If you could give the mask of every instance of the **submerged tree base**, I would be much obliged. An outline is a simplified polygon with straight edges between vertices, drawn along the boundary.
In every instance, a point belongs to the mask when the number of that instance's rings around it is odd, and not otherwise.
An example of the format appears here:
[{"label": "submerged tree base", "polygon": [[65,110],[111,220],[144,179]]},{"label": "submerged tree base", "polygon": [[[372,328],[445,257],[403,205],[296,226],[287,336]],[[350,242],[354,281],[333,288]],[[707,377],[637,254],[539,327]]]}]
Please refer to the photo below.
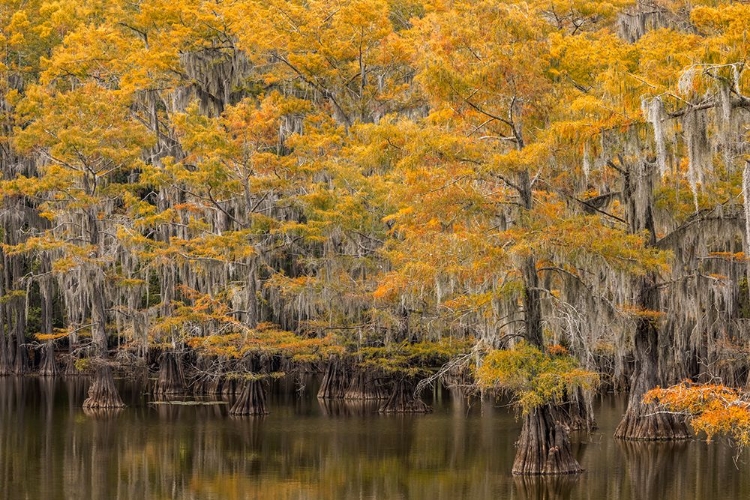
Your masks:
[{"label": "submerged tree base", "polygon": [[164,353],[160,366],[158,379],[155,385],[154,394],[155,398],[162,398],[170,396],[177,395],[184,393],[185,389],[182,372],[177,362],[176,356],[172,353]]},{"label": "submerged tree base", "polygon": [[523,425],[520,437],[516,444],[517,450],[512,471],[513,475],[535,475],[576,474],[584,471],[573,456],[566,425],[554,418],[552,409],[547,405],[535,409],[523,416]]},{"label": "submerged tree base", "polygon": [[47,342],[42,351],[42,362],[39,371],[39,375],[43,377],[55,377],[59,372],[56,362],[55,357],[54,344],[51,342]]},{"label": "submerged tree base", "polygon": [[13,374],[18,375],[23,375],[29,372],[29,362],[28,351],[25,345],[17,346],[17,350],[15,358],[15,363],[13,369]]},{"label": "submerged tree base", "polygon": [[229,411],[230,415],[260,415],[269,414],[266,405],[266,397],[262,380],[248,380],[243,383],[241,392],[232,406]]},{"label": "submerged tree base", "polygon": [[221,396],[224,383],[223,377],[217,375],[215,376],[207,376],[201,377],[191,383],[193,394],[199,396]]},{"label": "submerged tree base", "polygon": [[344,399],[351,400],[377,400],[388,399],[388,393],[379,385],[376,374],[369,370],[357,369],[344,395]]},{"label": "submerged tree base", "polygon": [[87,409],[118,408],[126,406],[122,401],[114,383],[112,372],[109,366],[103,365],[96,370],[93,382],[88,391],[88,398],[83,402],[83,407]]},{"label": "submerged tree base", "polygon": [[405,379],[400,379],[395,382],[393,391],[389,397],[379,409],[379,413],[428,413],[432,411],[432,408],[426,404],[420,399],[414,395],[414,388],[415,384]]},{"label": "submerged tree base", "polygon": [[321,384],[316,398],[323,399],[344,399],[345,396],[351,382],[350,379],[351,374],[349,364],[344,360],[332,357],[327,364]]},{"label": "submerged tree base", "polygon": [[652,404],[630,404],[614,435],[616,439],[630,440],[661,441],[683,440],[690,438],[690,433],[684,420],[673,414],[664,411]]}]

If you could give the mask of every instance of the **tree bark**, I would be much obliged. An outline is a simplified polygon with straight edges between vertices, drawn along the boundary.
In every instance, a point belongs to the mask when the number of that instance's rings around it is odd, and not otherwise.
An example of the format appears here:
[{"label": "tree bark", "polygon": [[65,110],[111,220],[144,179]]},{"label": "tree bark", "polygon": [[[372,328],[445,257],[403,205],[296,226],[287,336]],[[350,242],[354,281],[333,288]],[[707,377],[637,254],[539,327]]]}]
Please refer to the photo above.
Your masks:
[{"label": "tree bark", "polygon": [[389,397],[379,409],[379,413],[429,413],[433,409],[427,405],[419,398],[414,396],[414,390],[416,386],[415,381],[408,377],[402,377],[395,381],[393,389]]},{"label": "tree bark", "polygon": [[40,376],[45,377],[53,377],[57,375],[59,371],[55,359],[55,349],[54,342],[50,340],[45,343],[42,353],[42,359],[39,372]]},{"label": "tree bark", "polygon": [[598,428],[595,420],[589,399],[584,395],[583,391],[579,386],[573,394],[565,393],[564,402],[559,407],[555,408],[557,417],[568,429],[576,431],[584,431],[589,432]]},{"label": "tree bark", "polygon": [[[641,317],[638,321],[635,336],[635,366],[626,413],[615,431],[615,438],[630,440],[670,440],[687,439],[690,435],[684,420],[672,414],[661,412],[653,405],[645,405],[642,400],[646,392],[659,384],[658,369],[658,331],[650,319]],[[649,278],[643,278],[640,286],[641,291],[638,303],[644,307],[654,307],[658,298],[657,289]]]},{"label": "tree bark", "polygon": [[344,399],[351,400],[375,400],[386,399],[389,397],[387,393],[379,383],[377,374],[371,370],[358,368],[354,368],[354,374],[351,378],[351,382],[345,392]]},{"label": "tree bark", "polygon": [[[111,368],[107,365],[108,353],[108,341],[106,329],[106,319],[104,275],[103,270],[98,267],[94,267],[88,271],[91,314],[91,329],[97,367],[93,382],[83,406],[88,409],[103,408],[115,408],[125,406],[121,399],[114,382]],[[88,209],[87,214],[89,222],[89,242],[98,253],[99,239],[98,221],[93,209]]]},{"label": "tree bark", "polygon": [[242,390],[229,411],[229,414],[238,416],[245,415],[261,415],[268,414],[264,384],[262,380],[245,380],[243,384]]},{"label": "tree bark", "polygon": [[91,304],[92,338],[96,356],[101,359],[106,359],[108,356],[108,342],[106,330],[106,315],[104,301],[104,296],[103,276],[99,269],[92,270],[90,293],[91,293]]},{"label": "tree bark", "polygon": [[531,411],[523,417],[523,425],[520,437],[516,444],[517,451],[512,470],[513,475],[532,475],[573,474],[583,472],[583,470],[574,457],[572,453],[567,430],[559,420],[555,418],[553,408],[549,405],[544,405]]},{"label": "tree bark", "polygon": [[[6,313],[6,304],[0,304],[0,376],[6,376],[10,374],[9,348],[8,341],[9,343],[8,333],[10,329],[8,323],[10,322],[5,320],[10,317]],[[4,282],[2,273],[0,273],[0,296],[4,295]]]},{"label": "tree bark", "polygon": [[158,399],[184,393],[185,387],[183,373],[173,352],[167,352],[163,354],[159,370],[159,375],[154,388],[154,396]]},{"label": "tree bark", "polygon": [[524,318],[526,333],[525,338],[532,344],[544,351],[544,346],[541,305],[541,297],[539,287],[536,265],[536,260],[533,255],[525,258],[523,264],[524,298],[523,296]]},{"label": "tree bark", "polygon": [[[549,403],[531,410],[525,417],[520,436],[516,444],[517,449],[512,472],[516,475],[567,474],[581,473],[583,470],[572,454],[569,438],[569,427],[563,420],[566,415],[562,408],[557,408]],[[524,284],[523,306],[526,332],[525,339],[543,352],[544,346],[541,297],[535,257],[530,255],[525,257],[522,266],[522,273]],[[529,208],[532,204],[530,187],[528,196],[522,196]],[[526,185],[528,181],[528,174],[518,180]]]},{"label": "tree bark", "polygon": [[28,350],[25,341],[26,325],[26,316],[25,307],[19,304],[17,304],[15,312],[15,319],[13,328],[15,340],[15,346],[16,350],[15,354],[14,373],[17,375],[21,375],[27,373],[29,367]]},{"label": "tree bark", "polygon": [[89,409],[118,408],[125,406],[115,386],[112,372],[109,366],[103,365],[98,367],[95,373],[93,382],[88,391],[88,398],[83,402],[83,407]]},{"label": "tree bark", "polygon": [[350,384],[350,372],[349,364],[344,360],[340,358],[332,356],[327,363],[321,385],[317,394],[317,398],[322,399],[343,399]]},{"label": "tree bark", "polygon": [[210,358],[198,356],[196,360],[196,374],[192,378],[189,385],[194,395],[202,395],[221,396],[224,378],[220,370],[213,365]]},{"label": "tree bark", "polygon": [[[41,302],[41,313],[42,333],[49,334],[53,333],[53,297],[54,289],[52,281],[48,278],[43,278],[39,284],[40,288]],[[41,376],[48,377],[55,377],[58,373],[58,369],[55,358],[55,350],[54,341],[48,340],[45,344],[42,353],[42,360],[39,372]],[[46,256],[43,260],[43,271],[49,272],[51,267],[49,263],[49,259]]]},{"label": "tree bark", "polygon": [[[637,320],[634,342],[635,365],[631,383],[627,410],[615,433],[615,437],[619,439],[648,440],[661,440],[684,439],[689,436],[685,423],[671,415],[657,412],[653,406],[646,405],[641,401],[645,393],[659,384],[658,366],[659,362],[659,334],[653,319],[642,315]],[[656,234],[653,213],[653,165],[641,160],[624,172],[623,199],[625,203],[630,232],[636,234],[645,231],[648,235],[647,246],[654,246],[656,242]],[[636,304],[637,308],[646,312],[659,310],[659,292],[656,283],[656,276],[650,274],[638,279],[634,287],[637,291]]]}]

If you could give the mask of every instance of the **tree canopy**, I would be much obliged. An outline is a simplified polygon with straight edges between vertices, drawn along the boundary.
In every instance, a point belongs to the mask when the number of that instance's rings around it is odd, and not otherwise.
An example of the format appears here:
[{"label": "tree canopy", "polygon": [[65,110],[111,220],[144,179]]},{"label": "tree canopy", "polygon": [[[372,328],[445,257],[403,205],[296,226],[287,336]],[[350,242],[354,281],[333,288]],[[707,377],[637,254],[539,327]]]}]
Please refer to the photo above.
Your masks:
[{"label": "tree canopy", "polygon": [[[526,413],[552,403],[579,386],[591,387],[596,373],[604,386],[630,390],[633,416],[646,390],[688,378],[743,386],[750,366],[744,353],[750,342],[747,249],[750,239],[750,71],[748,67],[750,4],[725,0],[615,0],[607,2],[572,0],[390,0],[64,1],[55,2],[0,0],[0,217],[3,221],[0,296],[0,374],[28,370],[28,347],[66,350],[71,367],[81,358],[143,362],[156,351],[191,352],[204,362],[257,374],[329,363],[399,377],[410,387],[435,373],[464,380],[444,368],[457,359],[484,388],[513,389]],[[644,431],[624,426],[623,437],[642,439]],[[553,344],[572,357],[543,355]]]}]

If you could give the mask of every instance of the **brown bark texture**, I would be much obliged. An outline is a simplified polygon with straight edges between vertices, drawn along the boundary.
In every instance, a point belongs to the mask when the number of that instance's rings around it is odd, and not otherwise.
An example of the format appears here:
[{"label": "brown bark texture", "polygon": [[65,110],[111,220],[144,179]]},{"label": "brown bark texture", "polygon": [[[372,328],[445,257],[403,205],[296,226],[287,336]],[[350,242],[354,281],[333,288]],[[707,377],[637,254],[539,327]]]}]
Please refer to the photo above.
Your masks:
[{"label": "brown bark texture", "polygon": [[316,398],[323,399],[343,399],[351,382],[350,379],[350,368],[347,362],[339,358],[332,357],[327,364],[321,384]]},{"label": "brown bark texture", "polygon": [[554,418],[554,413],[550,405],[544,405],[531,411],[523,417],[523,424],[520,437],[516,444],[517,450],[512,470],[513,475],[535,475],[574,474],[584,472],[572,453],[568,434],[565,424]]},{"label": "brown bark texture", "polygon": [[[684,420],[672,414],[661,411],[654,405],[645,405],[642,400],[647,391],[659,385],[658,368],[658,332],[652,322],[646,318],[641,318],[638,322],[635,335],[635,367],[631,385],[627,410],[622,420],[615,431],[615,438],[629,440],[677,440],[690,438],[690,434]],[[649,306],[655,303],[657,290],[652,281],[645,279],[641,286],[640,305]]]},{"label": "brown bark texture", "polygon": [[356,369],[354,375],[351,377],[351,381],[344,395],[344,399],[351,400],[375,400],[388,399],[389,396],[386,390],[381,386],[376,373],[371,370],[363,369]]},{"label": "brown bark texture", "polygon": [[263,415],[268,413],[266,405],[266,396],[263,382],[260,380],[248,380],[243,383],[241,392],[230,409],[228,414],[237,416],[246,415]]},{"label": "brown bark texture", "polygon": [[112,372],[109,366],[104,365],[97,368],[93,382],[88,391],[88,398],[83,402],[83,407],[88,409],[117,408],[125,406],[115,386]]},{"label": "brown bark texture", "polygon": [[172,396],[184,393],[185,387],[183,374],[177,361],[176,357],[173,353],[169,352],[163,355],[159,370],[159,374],[154,389],[154,396],[157,398]]},{"label": "brown bark texture", "polygon": [[47,341],[42,352],[42,360],[39,371],[40,376],[45,377],[55,377],[59,372],[55,358],[55,350],[53,341]]},{"label": "brown bark texture", "polygon": [[406,378],[402,378],[395,381],[392,391],[389,397],[379,408],[379,413],[428,413],[432,411],[432,408],[426,404],[419,398],[414,395],[415,382]]}]

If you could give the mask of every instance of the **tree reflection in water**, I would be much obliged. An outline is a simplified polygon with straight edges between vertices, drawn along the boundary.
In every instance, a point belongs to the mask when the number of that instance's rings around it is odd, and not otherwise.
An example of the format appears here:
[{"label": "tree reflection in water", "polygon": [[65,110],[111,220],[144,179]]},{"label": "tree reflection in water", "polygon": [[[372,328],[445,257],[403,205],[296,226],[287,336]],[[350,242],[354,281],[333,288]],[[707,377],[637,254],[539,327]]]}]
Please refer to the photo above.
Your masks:
[{"label": "tree reflection in water", "polygon": [[570,498],[571,493],[578,482],[580,478],[579,474],[568,475],[546,476],[514,476],[513,480],[520,499],[527,500],[562,500]]},{"label": "tree reflection in water", "polygon": [[634,441],[617,440],[617,443],[627,462],[627,469],[631,484],[634,500],[646,500],[667,498],[668,493],[676,487],[679,488],[684,481],[684,471],[688,468],[682,467],[688,445],[683,441],[672,442]]},{"label": "tree reflection in water", "polygon": [[435,413],[428,415],[378,415],[377,404],[318,401],[313,390],[308,398],[271,393],[268,417],[229,417],[227,404],[188,406],[180,404],[146,404],[141,387],[120,388],[128,407],[117,412],[87,414],[79,407],[86,396],[86,379],[28,379],[0,378],[0,500],[23,498],[65,499],[116,498],[259,499],[299,499],[400,498],[437,500],[462,498],[483,499],[549,500],[587,498],[681,500],[685,498],[750,498],[750,478],[734,467],[731,450],[720,444],[709,445],[698,441],[678,444],[616,442],[611,436],[624,407],[605,398],[599,406],[600,432],[577,436],[576,456],[587,471],[579,476],[545,477],[512,477],[509,472],[519,425],[513,414],[495,401],[468,401],[461,393],[433,402]]}]

